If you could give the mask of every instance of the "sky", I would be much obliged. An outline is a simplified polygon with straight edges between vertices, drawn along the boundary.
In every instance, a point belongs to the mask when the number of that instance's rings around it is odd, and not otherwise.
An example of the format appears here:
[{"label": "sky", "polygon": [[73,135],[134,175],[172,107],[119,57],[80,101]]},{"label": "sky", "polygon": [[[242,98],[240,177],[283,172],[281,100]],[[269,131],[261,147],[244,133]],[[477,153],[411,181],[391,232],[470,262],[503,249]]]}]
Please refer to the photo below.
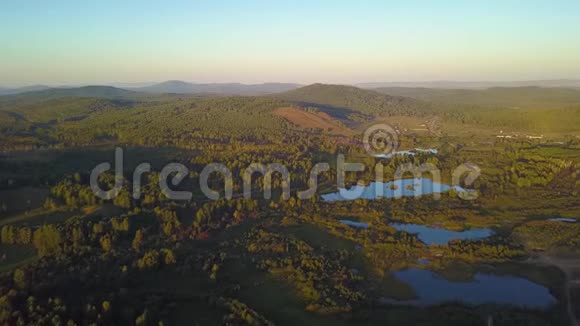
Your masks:
[{"label": "sky", "polygon": [[447,80],[470,81],[494,80],[580,79],[580,0],[552,0],[420,1],[416,0],[394,1],[301,1],[191,1],[101,0],[97,1],[61,0],[2,0],[0,7],[0,86],[18,86],[35,84],[64,85],[155,82],[167,80],[182,80],[194,82],[295,82],[302,83],[321,82],[340,83]]}]

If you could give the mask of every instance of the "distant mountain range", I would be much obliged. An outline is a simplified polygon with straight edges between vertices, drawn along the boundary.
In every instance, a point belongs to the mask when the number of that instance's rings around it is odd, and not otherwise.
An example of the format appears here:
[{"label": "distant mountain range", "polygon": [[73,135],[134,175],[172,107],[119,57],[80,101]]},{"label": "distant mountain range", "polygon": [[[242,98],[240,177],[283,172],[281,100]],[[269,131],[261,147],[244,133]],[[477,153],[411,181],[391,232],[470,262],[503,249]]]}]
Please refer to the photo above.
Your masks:
[{"label": "distant mountain range", "polygon": [[41,85],[32,85],[34,86],[30,86],[15,88],[1,88],[0,86],[0,96],[5,95],[11,95],[29,92],[39,91],[49,89],[52,87]]},{"label": "distant mountain range", "polygon": [[[521,87],[504,87],[449,89],[441,87],[424,88],[420,87],[385,87],[368,89],[347,85],[314,84],[301,87],[297,84],[270,83],[249,85],[236,83],[218,84],[197,84],[180,81],[169,81],[158,84],[128,89],[110,86],[87,86],[71,88],[52,88],[40,85],[13,89],[0,89],[0,108],[36,103],[67,97],[90,98],[136,102],[158,100],[164,101],[186,96],[209,95],[218,96],[241,95],[249,96],[270,95],[276,98],[318,108],[333,117],[348,120],[350,115],[354,113],[371,116],[386,113],[393,115],[411,114],[422,115],[437,108],[450,107],[509,108],[534,109],[575,107],[580,105],[580,88],[562,87],[547,87],[547,85],[555,86],[556,82],[543,81],[544,87],[531,86]],[[574,85],[574,81],[568,81],[567,86]]]},{"label": "distant mountain range", "polygon": [[7,95],[14,95],[32,92],[47,91],[54,91],[64,96],[68,93],[72,96],[93,96],[89,94],[96,93],[98,98],[102,92],[107,97],[116,92],[123,96],[122,91],[127,91],[160,94],[195,94],[199,95],[203,94],[224,95],[244,95],[249,96],[264,95],[283,92],[301,87],[302,85],[290,83],[272,83],[252,84],[230,83],[218,83],[200,84],[174,80],[146,86],[133,87],[129,86],[119,87],[107,86],[57,87],[52,87],[40,85],[31,86],[16,88],[0,88],[0,96]]},{"label": "distant mountain range", "polygon": [[39,90],[27,91],[19,93],[15,93],[13,92],[0,97],[0,104],[11,103],[26,103],[56,99],[66,97],[75,97],[117,99],[135,99],[141,96],[150,96],[147,94],[139,93],[134,91],[122,89],[110,86],[82,86],[84,87],[68,88],[44,88]]},{"label": "distant mountain range", "polygon": [[546,108],[578,106],[580,103],[580,88],[565,88],[547,87],[527,86],[525,87],[495,87],[483,89],[458,89],[426,88],[398,87],[378,88],[374,89],[375,91],[394,96],[402,96],[439,104],[473,105],[481,107],[527,108]]},{"label": "distant mountain range", "polygon": [[[305,86],[294,83],[269,83],[253,84],[231,83],[193,83],[176,80],[172,80],[150,85],[138,84],[121,84],[98,86],[83,86],[79,87],[69,86],[53,86],[37,85],[13,88],[0,87],[0,96],[52,90],[57,90],[57,93],[65,94],[70,91],[71,96],[91,96],[91,92],[104,92],[105,96],[110,97],[108,92],[121,92],[121,90],[153,94],[180,94],[203,95],[238,95],[249,96],[264,95],[287,92]],[[418,88],[441,89],[484,89],[496,87],[528,87],[567,88],[580,89],[580,80],[570,80],[562,79],[557,80],[517,81],[506,82],[480,81],[475,82],[447,81],[405,82],[384,82],[362,83],[350,85],[365,89],[394,88]]]},{"label": "distant mountain range", "polygon": [[580,80],[566,79],[560,79],[556,80],[539,80],[517,81],[435,81],[413,82],[384,82],[362,83],[356,84],[357,87],[373,89],[378,88],[406,87],[417,88],[430,88],[453,89],[482,89],[494,87],[527,87],[531,86],[542,87],[573,88],[580,88]]},{"label": "distant mountain range", "polygon": [[202,84],[190,83],[182,81],[172,80],[153,85],[144,87],[132,88],[130,89],[136,91],[152,93],[167,93],[190,94],[244,95],[250,96],[255,95],[262,95],[283,92],[301,87],[299,84],[285,83],[272,83],[252,84],[230,83],[218,83]]}]

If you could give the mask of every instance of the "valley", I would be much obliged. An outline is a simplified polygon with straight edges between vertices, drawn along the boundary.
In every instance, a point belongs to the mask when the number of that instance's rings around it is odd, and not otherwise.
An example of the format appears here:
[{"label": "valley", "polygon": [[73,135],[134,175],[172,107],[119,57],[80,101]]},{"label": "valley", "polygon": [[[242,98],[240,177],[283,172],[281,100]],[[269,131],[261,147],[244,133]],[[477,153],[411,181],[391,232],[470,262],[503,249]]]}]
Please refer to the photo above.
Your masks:
[{"label": "valley", "polygon": [[[147,90],[94,87],[62,90],[50,89],[0,96],[0,178],[1,276],[0,320],[7,323],[89,323],[184,324],[194,318],[201,324],[311,325],[408,323],[416,325],[485,324],[492,320],[494,325],[535,324],[564,325],[578,323],[580,301],[576,263],[580,257],[580,103],[575,90],[534,89],[534,106],[522,102],[521,89],[466,91],[365,89],[341,85],[276,85],[267,95],[212,94],[170,93],[169,84]],[[365,149],[364,132],[370,127],[383,124],[391,125],[396,143],[392,152],[370,155]],[[111,169],[97,177],[100,188],[111,189],[119,180],[123,187],[113,199],[97,198],[91,187],[91,170],[106,161],[114,168],[116,147],[124,148],[120,180]],[[288,200],[281,195],[285,181],[279,173],[272,173],[270,186],[259,173],[250,174],[251,197],[243,196],[245,171],[254,164],[281,164],[290,172]],[[170,190],[192,192],[191,199],[170,199],[158,181],[168,163],[182,164],[188,171],[179,182],[170,183]],[[215,172],[203,177],[205,166],[219,162],[231,172],[231,199],[226,199],[226,174]],[[327,163],[329,168],[316,174],[318,187],[313,196],[303,199],[297,193],[311,187],[311,173],[316,163]],[[140,196],[135,196],[134,170],[142,163],[150,163],[152,169],[141,176]],[[459,167],[481,170],[475,180],[454,179]],[[363,170],[341,174],[339,155],[347,162],[361,163]],[[421,170],[419,179],[409,169],[398,178],[401,167],[415,167],[436,166],[438,174]],[[220,198],[208,199],[202,190],[203,180]],[[273,190],[270,200],[262,196],[265,189]]]}]

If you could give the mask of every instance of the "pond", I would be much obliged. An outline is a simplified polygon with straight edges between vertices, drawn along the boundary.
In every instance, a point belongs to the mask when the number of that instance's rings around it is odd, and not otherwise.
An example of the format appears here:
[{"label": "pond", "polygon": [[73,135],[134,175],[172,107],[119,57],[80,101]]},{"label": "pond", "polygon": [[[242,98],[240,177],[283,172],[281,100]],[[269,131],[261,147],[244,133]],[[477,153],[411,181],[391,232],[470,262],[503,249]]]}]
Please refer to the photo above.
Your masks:
[{"label": "pond", "polygon": [[450,281],[428,270],[416,268],[411,268],[395,272],[394,276],[412,287],[417,298],[409,301],[403,301],[391,299],[381,299],[385,303],[395,304],[432,305],[447,302],[459,302],[470,305],[491,304],[500,304],[513,305],[531,308],[545,308],[557,302],[546,287],[539,285],[524,278],[512,276],[481,273],[476,273],[472,281]]},{"label": "pond", "polygon": [[549,221],[561,222],[572,223],[576,223],[577,221],[576,219],[568,218],[550,218]]},{"label": "pond", "polygon": [[[462,231],[454,231],[422,225],[416,224],[390,223],[397,231],[404,231],[411,234],[416,234],[421,241],[428,245],[436,244],[437,245],[446,245],[449,241],[457,239],[466,240],[466,239],[475,240],[489,237],[495,233],[489,228],[479,228],[469,229]],[[342,219],[338,222],[356,228],[365,229],[369,228],[369,224],[365,222],[360,222],[346,219]]]},{"label": "pond", "polygon": [[353,220],[347,220],[343,219],[338,221],[341,223],[355,228],[361,228],[365,229],[369,227],[368,223],[352,221]]},{"label": "pond", "polygon": [[368,186],[356,185],[349,189],[339,188],[339,192],[330,193],[321,195],[322,199],[329,202],[360,199],[395,198],[428,195],[428,194],[448,192],[452,189],[459,192],[465,192],[468,191],[459,186],[451,186],[435,182],[427,178],[421,178],[417,179],[403,179],[387,182],[371,182]]},{"label": "pond", "polygon": [[428,245],[446,245],[449,241],[457,239],[464,240],[475,240],[489,237],[495,233],[489,228],[479,228],[469,229],[462,231],[454,231],[422,225],[416,224],[411,224],[393,223],[392,226],[399,231],[404,231],[411,234],[416,234],[421,241]]}]

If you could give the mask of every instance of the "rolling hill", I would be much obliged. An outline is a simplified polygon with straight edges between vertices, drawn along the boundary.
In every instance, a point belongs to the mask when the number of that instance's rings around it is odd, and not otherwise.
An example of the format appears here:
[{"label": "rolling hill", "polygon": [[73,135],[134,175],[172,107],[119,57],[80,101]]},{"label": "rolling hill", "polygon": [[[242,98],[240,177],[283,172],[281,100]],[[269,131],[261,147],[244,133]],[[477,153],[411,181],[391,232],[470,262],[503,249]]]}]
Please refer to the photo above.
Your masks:
[{"label": "rolling hill", "polygon": [[326,113],[318,111],[300,109],[291,107],[282,107],[274,110],[274,115],[281,117],[295,125],[301,128],[324,131],[330,134],[343,135],[351,135],[355,133],[343,124]]},{"label": "rolling hill", "polygon": [[342,118],[349,113],[356,113],[373,116],[398,115],[423,115],[429,112],[431,109],[429,104],[418,100],[399,96],[393,96],[384,94],[371,90],[366,90],[351,86],[343,85],[314,84],[276,95],[278,98],[306,105],[319,107],[323,111],[333,116]]},{"label": "rolling hill", "polygon": [[441,104],[470,105],[484,107],[494,107],[515,108],[538,109],[544,108],[548,109],[555,108],[563,108],[580,105],[580,90],[565,88],[525,87],[498,87],[480,90],[466,89],[445,89],[392,87],[390,88],[379,88],[375,91],[394,96],[403,96],[436,103]]},{"label": "rolling hill", "polygon": [[91,113],[109,109],[115,109],[131,107],[151,96],[150,94],[146,94],[130,91],[108,86],[86,86],[88,87],[70,88],[56,88],[11,95],[0,96],[0,112],[4,112],[0,119],[5,122],[10,121],[9,117],[16,118],[20,121],[24,121],[28,123],[45,123],[56,120],[77,119]]},{"label": "rolling hill", "polygon": [[120,109],[133,107],[137,103],[129,100],[86,97],[63,97],[61,98],[55,98],[27,104],[13,105],[4,107],[0,107],[0,111],[22,119],[28,122],[45,123],[56,120],[79,119],[89,114],[110,109]]},{"label": "rolling hill", "polygon": [[83,86],[85,87],[65,88],[52,88],[32,91],[1,97],[0,101],[30,99],[36,98],[44,100],[65,97],[84,97],[107,98],[126,98],[138,96],[138,93],[133,91],[123,89],[110,86]]},{"label": "rolling hill", "polygon": [[18,112],[19,108],[33,105],[40,106],[44,103],[53,100],[68,98],[73,102],[80,98],[101,99],[112,100],[118,104],[136,102],[149,102],[170,101],[185,97],[185,95],[169,94],[155,94],[139,92],[108,86],[85,86],[74,88],[54,88],[17,94],[0,96],[0,110]]},{"label": "rolling hill", "polygon": [[568,133],[577,132],[577,113],[580,107],[576,98],[580,91],[568,89],[527,87],[521,88],[494,88],[486,90],[452,90],[397,88],[381,89],[377,91],[357,88],[353,86],[314,84],[277,95],[277,97],[305,107],[312,106],[351,127],[356,126],[356,122],[361,122],[360,117],[369,120],[389,116],[426,118],[436,116],[443,122],[449,123],[469,129],[473,127],[498,128],[507,128],[539,133],[546,133],[559,131]]},{"label": "rolling hill", "polygon": [[557,79],[555,80],[538,80],[516,81],[447,81],[443,80],[439,81],[400,82],[373,82],[356,84],[355,86],[368,89],[401,87],[410,88],[425,88],[448,89],[484,89],[498,87],[531,87],[562,88],[571,88],[580,89],[580,80],[568,79]]},{"label": "rolling hill", "polygon": [[30,86],[15,88],[4,88],[0,87],[0,96],[7,95],[12,95],[24,93],[29,92],[40,91],[50,89],[50,87],[42,85],[32,85],[34,86]]},{"label": "rolling hill", "polygon": [[73,102],[77,98],[109,99],[113,100],[134,101],[147,97],[151,97],[151,95],[126,90],[109,86],[87,86],[75,88],[53,88],[37,91],[28,92],[17,94],[0,96],[0,110],[17,111],[19,107],[31,105],[38,105],[47,101],[65,98],[72,98]]}]

